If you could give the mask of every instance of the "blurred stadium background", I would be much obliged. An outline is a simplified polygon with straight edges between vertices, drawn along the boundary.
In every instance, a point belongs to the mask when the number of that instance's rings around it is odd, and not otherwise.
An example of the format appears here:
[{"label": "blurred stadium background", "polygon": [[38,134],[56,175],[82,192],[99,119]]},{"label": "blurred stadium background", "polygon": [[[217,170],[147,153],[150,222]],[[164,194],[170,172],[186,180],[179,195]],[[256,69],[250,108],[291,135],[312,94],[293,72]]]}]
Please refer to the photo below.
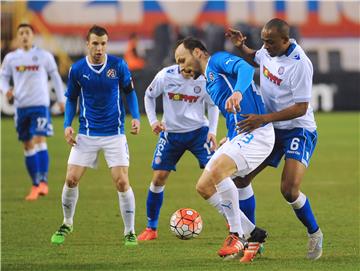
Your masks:
[{"label": "blurred stadium background", "polygon": [[[147,1],[98,1],[1,1],[1,61],[6,53],[16,48],[16,26],[22,22],[30,22],[36,30],[35,44],[54,53],[58,62],[60,72],[66,85],[69,66],[86,53],[84,40],[88,28],[94,24],[98,24],[108,29],[110,36],[108,53],[123,56],[136,50],[139,59],[127,59],[132,69],[141,109],[144,113],[142,97],[153,76],[163,67],[173,63],[173,46],[177,39],[189,35],[203,39],[211,53],[220,50],[235,50],[224,37],[224,30],[230,26],[240,29],[248,38],[248,46],[255,48],[261,47],[260,34],[261,26],[274,16],[287,20],[292,27],[292,36],[303,46],[313,63],[315,72],[312,104],[315,110],[320,111],[359,110],[360,62],[359,49],[360,29],[360,1],[354,1]],[[12,115],[14,110],[7,100],[1,97],[1,111],[3,115]],[[58,113],[57,108],[52,108],[54,114]],[[161,101],[158,101],[158,108],[161,108]]]}]

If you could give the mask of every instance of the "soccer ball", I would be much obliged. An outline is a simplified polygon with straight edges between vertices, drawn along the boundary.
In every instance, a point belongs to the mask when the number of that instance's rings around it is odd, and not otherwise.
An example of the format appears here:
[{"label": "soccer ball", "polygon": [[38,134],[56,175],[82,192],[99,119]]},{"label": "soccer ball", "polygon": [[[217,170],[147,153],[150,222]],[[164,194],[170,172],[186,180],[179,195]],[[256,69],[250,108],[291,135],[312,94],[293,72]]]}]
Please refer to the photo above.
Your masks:
[{"label": "soccer ball", "polygon": [[183,239],[190,239],[199,235],[202,229],[203,224],[202,219],[199,213],[193,209],[187,208],[182,208],[173,213],[170,220],[170,229],[178,238]]}]

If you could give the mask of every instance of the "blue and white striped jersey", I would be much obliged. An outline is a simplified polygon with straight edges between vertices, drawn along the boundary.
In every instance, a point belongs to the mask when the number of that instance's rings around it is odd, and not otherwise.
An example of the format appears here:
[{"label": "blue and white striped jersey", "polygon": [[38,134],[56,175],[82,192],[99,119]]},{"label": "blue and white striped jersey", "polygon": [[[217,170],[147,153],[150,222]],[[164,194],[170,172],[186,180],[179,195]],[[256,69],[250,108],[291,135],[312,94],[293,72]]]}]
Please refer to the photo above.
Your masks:
[{"label": "blue and white striped jersey", "polygon": [[125,109],[121,97],[120,90],[127,87],[132,84],[131,74],[126,63],[123,59],[106,54],[104,63],[98,71],[95,66],[90,64],[87,57],[83,58],[72,65],[69,74],[68,87],[65,95],[72,100],[79,98],[80,109],[79,122],[80,122],[79,133],[91,136],[107,136],[119,134],[124,134],[124,129]]},{"label": "blue and white striped jersey", "polygon": [[[235,128],[237,122],[244,119],[240,114],[266,114],[264,103],[253,82],[254,68],[241,58],[226,52],[217,52],[209,58],[205,72],[205,76],[207,81],[207,91],[214,102],[219,108],[221,112],[226,119],[226,123],[228,131],[228,137],[231,138],[236,135]],[[240,103],[241,111],[235,115],[226,111],[225,106],[226,100],[231,96],[234,91],[240,91],[242,94],[242,100]]]}]

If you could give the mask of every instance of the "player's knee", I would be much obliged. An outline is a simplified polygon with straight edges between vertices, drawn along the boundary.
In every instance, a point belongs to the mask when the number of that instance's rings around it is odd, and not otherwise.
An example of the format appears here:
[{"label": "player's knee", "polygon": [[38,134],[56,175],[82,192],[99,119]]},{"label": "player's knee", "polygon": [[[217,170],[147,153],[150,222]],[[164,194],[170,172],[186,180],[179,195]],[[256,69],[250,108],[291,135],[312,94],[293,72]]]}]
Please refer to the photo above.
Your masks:
[{"label": "player's knee", "polygon": [[79,182],[79,179],[76,178],[76,176],[69,174],[66,179],[66,183],[68,187],[73,188],[77,186]]},{"label": "player's knee", "polygon": [[243,188],[248,186],[251,182],[251,178],[248,176],[244,176],[246,177],[235,177],[233,180],[237,188]]},{"label": "player's knee", "polygon": [[283,182],[281,185],[281,192],[283,196],[288,202],[292,202],[296,200],[299,192],[297,188],[287,183]]},{"label": "player's knee", "polygon": [[211,195],[210,193],[210,196],[208,191],[209,191],[208,187],[203,184],[198,182],[196,185],[196,191],[205,199],[209,198]]},{"label": "player's knee", "polygon": [[165,171],[155,171],[153,175],[153,178],[152,183],[156,186],[164,186],[166,182],[167,178],[169,174],[169,172]]},{"label": "player's knee", "polygon": [[209,172],[209,176],[211,180],[213,183],[222,179],[223,179],[223,171],[220,164],[214,163],[211,168]]}]

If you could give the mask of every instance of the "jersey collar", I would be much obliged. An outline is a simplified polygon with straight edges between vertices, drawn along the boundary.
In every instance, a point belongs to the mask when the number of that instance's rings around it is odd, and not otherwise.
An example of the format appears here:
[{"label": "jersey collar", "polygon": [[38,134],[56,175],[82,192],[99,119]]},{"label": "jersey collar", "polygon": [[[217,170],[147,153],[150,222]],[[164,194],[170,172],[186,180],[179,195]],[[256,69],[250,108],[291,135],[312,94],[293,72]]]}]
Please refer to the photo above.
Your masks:
[{"label": "jersey collar", "polygon": [[104,70],[107,64],[107,54],[105,54],[105,59],[103,65],[101,69],[97,70],[93,68],[91,63],[89,61],[88,56],[86,56],[86,61],[89,68],[96,73],[99,74]]}]

